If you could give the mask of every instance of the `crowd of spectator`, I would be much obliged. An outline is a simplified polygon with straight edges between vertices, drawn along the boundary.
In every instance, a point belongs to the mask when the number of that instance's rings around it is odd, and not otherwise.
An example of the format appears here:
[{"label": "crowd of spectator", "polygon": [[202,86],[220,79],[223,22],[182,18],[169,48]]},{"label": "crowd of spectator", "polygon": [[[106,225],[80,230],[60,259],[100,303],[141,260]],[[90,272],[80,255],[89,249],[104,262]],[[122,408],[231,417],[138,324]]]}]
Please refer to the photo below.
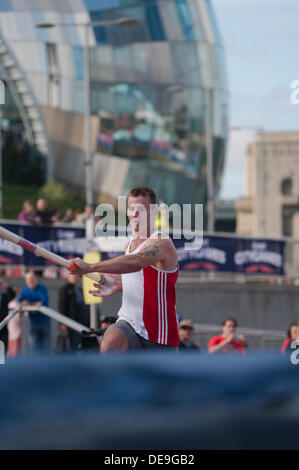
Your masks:
[{"label": "crowd of spectator", "polygon": [[[226,318],[222,323],[220,335],[213,336],[208,343],[208,351],[210,354],[231,352],[236,353],[245,354],[245,349],[247,345],[244,335],[236,335],[237,321],[233,318]],[[182,351],[195,351],[200,352],[200,348],[191,340],[194,333],[194,328],[191,320],[185,320],[181,320],[179,324],[179,337],[180,343],[178,348]]]},{"label": "crowd of spectator", "polygon": [[94,210],[93,206],[89,205],[86,206],[84,212],[80,213],[80,211],[75,211],[71,208],[67,209],[64,215],[60,213],[60,211],[53,209],[49,210],[46,199],[41,198],[36,202],[36,206],[30,201],[26,201],[24,202],[22,211],[19,213],[18,218],[19,221],[29,223],[33,225],[55,225],[64,224],[85,225],[88,220],[93,218],[94,214]]},{"label": "crowd of spectator", "polygon": [[[49,301],[47,288],[37,277],[33,271],[29,269],[24,278],[25,284],[22,289],[14,289],[8,286],[4,279],[0,277],[0,321],[19,306],[26,307],[32,306],[37,307],[48,306]],[[88,328],[90,317],[89,307],[84,302],[81,279],[77,274],[69,274],[65,284],[60,288],[58,298],[58,309],[60,313]],[[225,318],[221,326],[221,333],[210,338],[207,348],[209,354],[235,353],[244,355],[248,346],[245,336],[237,333],[238,322],[233,318]],[[29,338],[30,352],[34,354],[48,354],[50,350],[51,321],[47,316],[37,310],[27,312],[26,317]],[[4,343],[8,357],[14,357],[21,353],[21,317],[18,313],[13,319],[9,321],[6,327],[0,331],[0,340]],[[83,340],[81,334],[63,324],[60,324],[54,347],[55,353],[73,353],[82,349]],[[187,351],[199,353],[203,350],[193,341],[194,327],[190,319],[181,319],[179,323],[179,352]],[[100,328],[92,337],[88,334],[88,345],[93,344],[92,349],[99,349],[101,338],[105,330],[116,321],[116,317],[112,316],[101,317],[100,309],[97,304],[97,314],[100,321]],[[294,347],[294,343],[297,339],[295,346],[299,346],[299,324],[293,321],[287,331],[287,336],[282,345],[281,350],[282,354],[289,354]]]},{"label": "crowd of spectator", "polygon": [[[0,278],[0,322],[11,312],[20,306],[24,307],[24,311],[29,307],[47,307],[49,303],[47,287],[41,282],[33,271],[29,269],[24,278],[25,284],[22,289],[13,289],[7,285],[3,278]],[[88,328],[90,319],[90,313],[89,306],[85,305],[80,275],[73,274],[69,274],[65,284],[59,289],[58,298],[58,309],[61,314],[75,321]],[[50,354],[51,324],[51,319],[37,310],[35,311],[29,311],[25,313],[27,325],[30,350],[30,354]],[[22,334],[21,317],[19,313],[10,320],[5,328],[0,331],[0,341],[4,342],[7,357],[15,357],[21,353],[21,340]],[[82,349],[82,335],[63,324],[60,324],[52,349],[56,353],[73,353]],[[97,314],[100,321],[100,329],[95,337],[95,342],[99,351],[101,338],[108,327],[116,321],[116,317],[110,316],[101,317],[100,307],[97,305]]]}]

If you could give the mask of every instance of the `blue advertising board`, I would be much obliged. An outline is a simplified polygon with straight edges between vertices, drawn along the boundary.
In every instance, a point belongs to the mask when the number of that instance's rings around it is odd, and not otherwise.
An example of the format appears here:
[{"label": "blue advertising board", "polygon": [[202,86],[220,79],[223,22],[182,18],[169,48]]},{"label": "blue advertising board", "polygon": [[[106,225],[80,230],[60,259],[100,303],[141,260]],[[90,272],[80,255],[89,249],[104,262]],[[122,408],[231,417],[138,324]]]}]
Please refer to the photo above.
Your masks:
[{"label": "blue advertising board", "polygon": [[[198,249],[186,249],[186,241],[189,245],[192,240],[178,239],[173,240],[178,253],[180,269],[188,271],[212,271],[251,274],[284,275],[284,258],[285,242],[280,240],[262,239],[216,236],[204,236],[202,246]],[[41,226],[32,226],[5,223],[3,227],[34,243],[37,243],[50,251],[66,258],[72,258],[78,256],[83,256],[82,247],[76,240],[84,238],[86,229],[77,227]],[[51,264],[50,262],[33,254],[12,243],[0,238],[0,265],[10,265],[43,266]],[[120,252],[102,253],[103,260],[118,256]],[[61,239],[67,242],[60,245]]]}]

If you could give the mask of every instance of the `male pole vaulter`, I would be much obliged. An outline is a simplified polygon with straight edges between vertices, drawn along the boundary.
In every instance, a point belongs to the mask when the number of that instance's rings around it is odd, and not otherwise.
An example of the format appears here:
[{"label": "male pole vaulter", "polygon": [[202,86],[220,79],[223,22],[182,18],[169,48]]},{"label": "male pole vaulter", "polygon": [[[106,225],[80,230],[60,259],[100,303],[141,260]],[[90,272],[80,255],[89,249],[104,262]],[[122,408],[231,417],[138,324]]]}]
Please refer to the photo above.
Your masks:
[{"label": "male pole vaulter", "polygon": [[95,296],[107,297],[121,290],[123,291],[122,305],[118,313],[118,321],[107,329],[101,344],[101,351],[104,353],[112,351],[124,351],[144,348],[169,350],[177,348],[179,343],[177,319],[175,306],[176,300],[176,283],[178,275],[178,258],[176,250],[170,238],[159,231],[155,231],[153,221],[158,211],[151,210],[151,206],[157,203],[156,193],[151,189],[146,187],[138,187],[131,190],[128,196],[128,215],[133,235],[125,250],[125,254],[116,258],[95,264],[87,264],[79,258],[71,260],[77,267],[77,272],[81,275],[96,272],[104,273],[99,284],[94,284],[97,289],[90,292]]}]

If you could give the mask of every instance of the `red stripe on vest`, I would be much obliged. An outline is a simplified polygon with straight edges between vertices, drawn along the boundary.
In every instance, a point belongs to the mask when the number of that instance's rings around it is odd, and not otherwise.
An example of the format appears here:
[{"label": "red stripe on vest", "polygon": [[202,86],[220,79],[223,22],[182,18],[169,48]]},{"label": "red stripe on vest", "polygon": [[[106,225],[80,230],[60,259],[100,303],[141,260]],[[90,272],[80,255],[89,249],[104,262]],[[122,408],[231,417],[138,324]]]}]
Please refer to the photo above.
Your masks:
[{"label": "red stripe on vest", "polygon": [[[143,314],[143,322],[148,334],[149,341],[161,344],[166,344],[170,346],[178,346],[179,342],[177,320],[175,307],[176,297],[176,293],[175,286],[178,275],[178,271],[171,273],[166,273],[157,270],[150,266],[143,269],[144,291]],[[160,296],[160,305],[159,303]]]}]

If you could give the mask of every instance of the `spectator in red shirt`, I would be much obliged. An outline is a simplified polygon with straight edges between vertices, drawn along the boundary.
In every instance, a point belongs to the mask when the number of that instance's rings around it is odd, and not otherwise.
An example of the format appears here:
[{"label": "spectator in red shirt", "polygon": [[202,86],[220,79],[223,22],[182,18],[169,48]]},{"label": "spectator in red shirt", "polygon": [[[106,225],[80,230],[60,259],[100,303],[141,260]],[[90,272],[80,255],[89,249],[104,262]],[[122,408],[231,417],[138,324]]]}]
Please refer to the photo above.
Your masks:
[{"label": "spectator in red shirt", "polygon": [[282,354],[286,354],[286,351],[291,342],[296,339],[299,335],[299,327],[298,323],[294,323],[296,322],[290,324],[287,333],[287,337],[284,341],[282,346],[281,349]]},{"label": "spectator in red shirt", "polygon": [[209,353],[213,354],[219,352],[232,352],[236,353],[245,354],[246,341],[244,336],[240,335],[236,338],[236,327],[238,326],[237,321],[233,318],[228,318],[223,321],[222,326],[222,335],[212,337],[208,345],[208,349]]}]

